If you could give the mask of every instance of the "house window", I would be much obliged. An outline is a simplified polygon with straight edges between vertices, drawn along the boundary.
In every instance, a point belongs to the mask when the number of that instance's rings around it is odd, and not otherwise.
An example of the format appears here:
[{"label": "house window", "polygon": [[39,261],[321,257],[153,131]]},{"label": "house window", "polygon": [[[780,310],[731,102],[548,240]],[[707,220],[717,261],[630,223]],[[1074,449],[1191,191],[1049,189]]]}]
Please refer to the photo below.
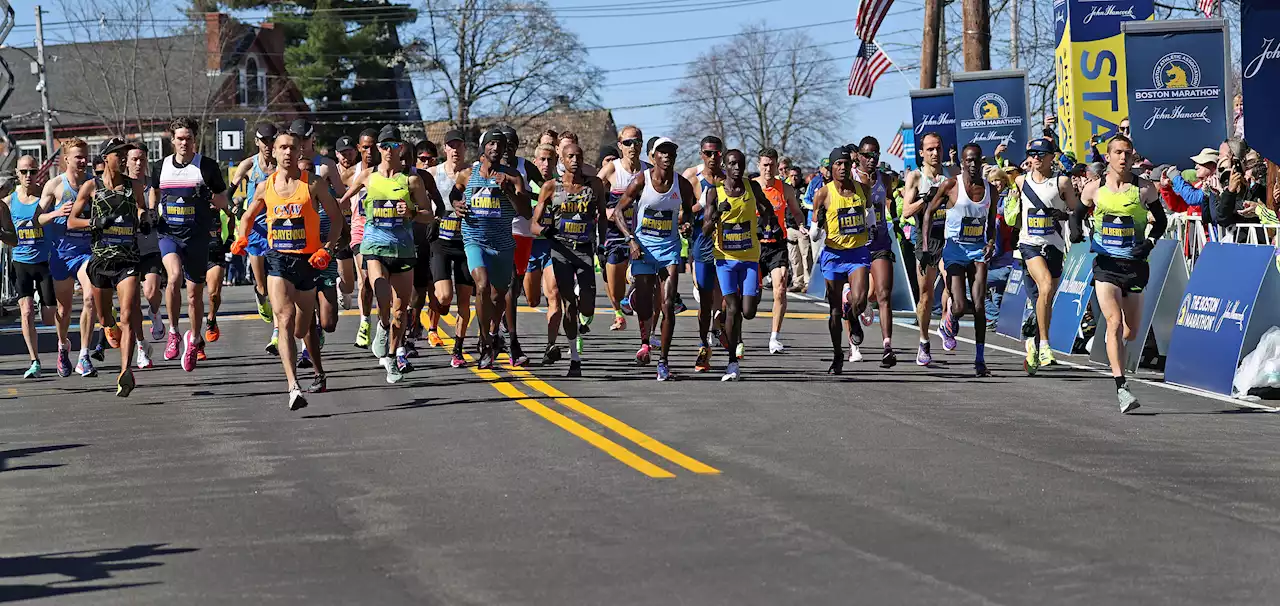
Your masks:
[{"label": "house window", "polygon": [[147,147],[147,159],[148,163],[152,163],[160,161],[163,157],[163,149],[162,138],[158,137],[149,137],[143,140]]},{"label": "house window", "polygon": [[34,157],[38,163],[43,163],[46,156],[43,144],[38,142],[33,144],[29,142],[22,142],[18,146],[21,155],[29,155]]},{"label": "house window", "polygon": [[240,89],[240,100],[242,105],[253,107],[265,107],[266,74],[264,69],[260,69],[258,60],[254,56],[249,56],[241,68]]}]

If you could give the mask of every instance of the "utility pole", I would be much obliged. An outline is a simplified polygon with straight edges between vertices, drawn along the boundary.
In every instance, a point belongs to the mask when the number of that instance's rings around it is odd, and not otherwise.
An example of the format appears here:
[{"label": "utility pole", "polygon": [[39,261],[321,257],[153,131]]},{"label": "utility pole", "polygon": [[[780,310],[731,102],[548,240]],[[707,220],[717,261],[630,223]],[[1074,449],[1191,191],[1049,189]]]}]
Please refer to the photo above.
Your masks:
[{"label": "utility pole", "polygon": [[[938,85],[941,87],[947,87],[951,86],[951,76],[949,52],[949,48],[947,44],[946,23],[945,13],[939,22],[939,35],[940,39],[939,54],[938,77]],[[945,12],[945,2],[941,8]]]},{"label": "utility pole", "polygon": [[938,83],[940,24],[943,20],[943,13],[942,0],[925,0],[925,6],[922,47],[920,66],[920,88],[929,89],[937,87]]},{"label": "utility pole", "polygon": [[45,62],[42,11],[41,5],[35,5],[36,38],[37,50],[36,55],[39,79],[36,88],[40,92],[47,157],[52,157],[54,150],[54,142],[53,131],[49,107],[48,90],[48,82]]},{"label": "utility pole", "polygon": [[1020,36],[1018,11],[1019,7],[1019,0],[1011,0],[1010,13],[1010,32],[1011,54],[1011,68],[1016,69],[1019,67],[1018,62]]},{"label": "utility pole", "polygon": [[963,0],[963,51],[965,72],[972,72],[990,69],[990,30],[989,15],[990,11],[989,0]]}]

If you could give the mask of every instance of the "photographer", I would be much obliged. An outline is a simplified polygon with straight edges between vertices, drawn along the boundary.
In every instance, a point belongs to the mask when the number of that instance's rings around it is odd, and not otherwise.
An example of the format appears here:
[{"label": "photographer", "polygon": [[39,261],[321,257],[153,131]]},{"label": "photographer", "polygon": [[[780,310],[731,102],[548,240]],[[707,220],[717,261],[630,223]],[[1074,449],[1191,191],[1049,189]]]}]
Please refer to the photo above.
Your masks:
[{"label": "photographer", "polygon": [[[1248,154],[1247,146],[1241,143],[1237,149],[1231,149],[1220,164],[1222,171],[1220,179],[1223,189],[1217,201],[1215,212],[1216,224],[1224,227],[1240,223],[1250,223],[1258,221],[1256,207],[1264,202],[1267,191],[1266,186],[1266,164],[1262,159]],[[1247,234],[1239,232],[1236,239],[1243,239]]]}]

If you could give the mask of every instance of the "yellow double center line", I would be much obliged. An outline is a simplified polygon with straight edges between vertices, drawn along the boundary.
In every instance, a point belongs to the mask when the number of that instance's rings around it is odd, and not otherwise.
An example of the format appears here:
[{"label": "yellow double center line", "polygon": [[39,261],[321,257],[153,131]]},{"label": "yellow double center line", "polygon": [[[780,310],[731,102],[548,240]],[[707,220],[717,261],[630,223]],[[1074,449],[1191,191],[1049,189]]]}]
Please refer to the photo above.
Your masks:
[{"label": "yellow double center line", "polygon": [[[472,355],[464,353],[464,359],[472,363],[469,369],[500,393],[527,409],[649,477],[660,478],[676,477],[674,473],[647,460],[626,447],[543,404],[525,393],[494,371],[476,368]],[[505,366],[503,371],[526,386],[553,400],[557,403],[595,422],[654,454],[691,472],[699,474],[720,474],[719,470],[703,463],[668,446],[619,420],[564,393],[525,370]],[[447,334],[441,335],[445,348],[452,348],[454,341]],[[454,325],[453,316],[443,316],[440,325]]]}]

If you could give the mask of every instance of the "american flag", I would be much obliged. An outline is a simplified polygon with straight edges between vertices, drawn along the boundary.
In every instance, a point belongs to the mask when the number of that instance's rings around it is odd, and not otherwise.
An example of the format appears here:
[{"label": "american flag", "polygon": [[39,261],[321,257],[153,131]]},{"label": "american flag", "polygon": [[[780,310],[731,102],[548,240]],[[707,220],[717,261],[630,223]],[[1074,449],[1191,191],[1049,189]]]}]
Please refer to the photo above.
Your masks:
[{"label": "american flag", "polygon": [[1198,9],[1207,17],[1212,17],[1215,9],[1216,0],[1198,0]]},{"label": "american flag", "polygon": [[859,52],[851,70],[848,91],[849,96],[858,96],[871,97],[873,88],[878,78],[886,72],[892,64],[889,58],[875,42],[869,42],[863,41],[861,45]]},{"label": "american flag", "polygon": [[856,22],[856,34],[859,39],[870,42],[874,40],[878,29],[887,15],[893,0],[861,0]]},{"label": "american flag", "polygon": [[899,129],[896,133],[894,138],[887,150],[889,154],[902,159],[904,158],[904,138],[902,129]]}]

